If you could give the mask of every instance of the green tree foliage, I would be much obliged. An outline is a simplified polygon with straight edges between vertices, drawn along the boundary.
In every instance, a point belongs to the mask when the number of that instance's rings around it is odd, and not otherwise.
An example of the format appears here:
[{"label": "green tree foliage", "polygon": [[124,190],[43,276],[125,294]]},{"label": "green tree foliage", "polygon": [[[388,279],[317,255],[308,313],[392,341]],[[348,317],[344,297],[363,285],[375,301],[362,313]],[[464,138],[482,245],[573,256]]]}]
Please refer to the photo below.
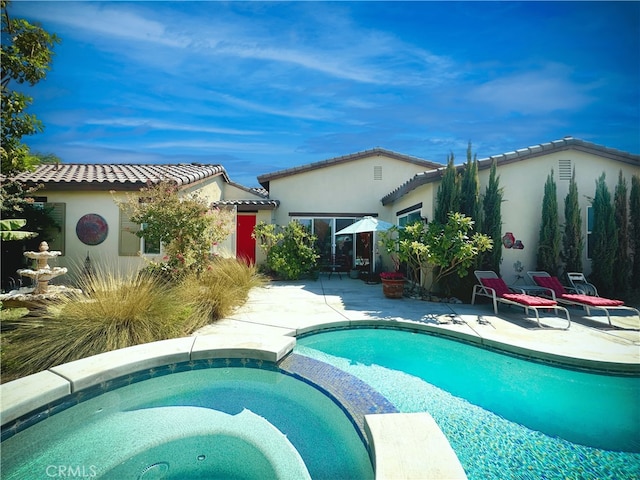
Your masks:
[{"label": "green tree foliage", "polygon": [[234,228],[234,212],[210,208],[207,201],[196,194],[182,196],[174,183],[163,181],[157,184],[144,188],[137,194],[129,195],[126,201],[114,200],[129,217],[132,222],[144,225],[144,230],[132,232],[152,243],[162,243],[169,264],[179,270],[202,270],[209,262],[211,249],[230,235]]},{"label": "green tree foliage", "polygon": [[288,280],[298,279],[302,276],[314,272],[317,268],[317,261],[319,257],[315,245],[317,238],[304,226],[300,222],[292,221],[283,228],[274,224],[258,223],[254,228],[253,236],[267,256],[266,266],[277,275]]},{"label": "green tree foliage", "polygon": [[434,215],[434,221],[442,225],[446,224],[448,220],[448,216],[450,212],[458,212],[460,205],[460,189],[459,178],[454,163],[454,155],[450,154],[448,158],[447,166],[444,171],[442,179],[437,192],[436,205]]},{"label": "green tree foliage", "polygon": [[37,235],[37,233],[19,230],[22,228],[28,223],[25,219],[16,219],[4,220],[0,220],[0,240],[7,241],[22,240],[27,238],[31,238]]},{"label": "green tree foliage", "polygon": [[472,218],[476,222],[475,229],[481,231],[481,220],[479,196],[480,184],[478,174],[478,168],[477,155],[472,155],[472,145],[469,141],[467,152],[467,160],[465,164],[461,179],[460,188],[460,192],[459,211],[465,215]]},{"label": "green tree foliage", "polygon": [[43,131],[43,125],[35,116],[25,111],[32,102],[32,98],[23,93],[9,89],[11,83],[34,85],[46,77],[53,55],[53,47],[61,40],[54,34],[50,34],[37,24],[33,25],[23,19],[10,18],[8,11],[9,1],[1,0],[2,31],[2,44],[0,60],[1,68],[1,99],[2,133],[0,151],[2,172],[7,175],[30,169],[37,164],[37,158],[22,141],[22,137]]},{"label": "green tree foliage", "polygon": [[482,202],[483,218],[481,231],[492,240],[494,247],[491,251],[481,254],[480,266],[484,269],[495,271],[499,276],[500,272],[500,265],[502,261],[502,255],[501,240],[502,234],[501,205],[503,201],[503,190],[499,185],[499,175],[497,175],[497,162],[494,160],[491,166],[489,179]]},{"label": "green tree foliage", "polygon": [[629,238],[627,184],[622,172],[620,170],[618,181],[614,193],[614,217],[618,241],[613,266],[613,287],[617,295],[623,295],[628,292],[630,285],[630,279]]},{"label": "green tree foliage", "polygon": [[560,251],[560,234],[558,214],[557,189],[554,179],[554,173],[552,169],[545,183],[542,210],[542,215],[537,254],[537,270],[545,271],[555,276],[558,270],[558,262]]},{"label": "green tree foliage", "polygon": [[428,224],[418,222],[408,225],[403,229],[393,228],[381,235],[383,239],[383,243],[388,252],[396,252],[400,261],[407,263],[411,271],[419,272],[420,285],[429,294],[433,286],[449,275],[455,273],[461,278],[465,276],[475,263],[476,258],[479,254],[492,248],[492,243],[490,238],[480,233],[472,233],[474,223],[472,219],[459,212],[452,212],[444,225],[434,220]]},{"label": "green tree foliage", "polygon": [[636,175],[632,176],[629,204],[630,221],[629,236],[633,262],[631,276],[631,285],[633,289],[640,288],[640,176]]},{"label": "green tree foliage", "polygon": [[614,210],[611,201],[611,197],[605,181],[606,177],[604,171],[596,182],[596,192],[592,202],[593,218],[592,240],[593,244],[591,257],[592,269],[590,279],[596,286],[602,295],[606,296],[614,294],[614,264],[618,243],[617,232],[614,215]]},{"label": "green tree foliage", "polygon": [[569,186],[569,190],[565,199],[564,211],[565,213],[565,223],[562,240],[562,246],[561,259],[563,260],[565,272],[583,272],[582,258],[584,242],[582,232],[582,223],[581,210],[579,204],[579,200],[577,184],[575,180],[575,168],[574,168]]}]

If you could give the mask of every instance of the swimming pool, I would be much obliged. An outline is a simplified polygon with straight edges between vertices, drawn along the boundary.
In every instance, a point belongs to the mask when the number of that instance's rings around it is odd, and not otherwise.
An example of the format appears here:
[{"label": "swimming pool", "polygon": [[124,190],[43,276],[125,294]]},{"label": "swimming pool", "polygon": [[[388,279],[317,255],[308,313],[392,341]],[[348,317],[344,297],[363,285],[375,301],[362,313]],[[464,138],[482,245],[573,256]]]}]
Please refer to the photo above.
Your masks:
[{"label": "swimming pool", "polygon": [[640,478],[640,378],[603,375],[571,370],[533,362],[439,337],[399,330],[363,328],[325,332],[300,338],[294,351],[333,365],[368,383],[404,412],[428,411],[448,438],[470,479],[499,478]]},{"label": "swimming pool", "polygon": [[64,473],[94,478],[181,479],[305,478],[305,471],[314,479],[354,478],[373,479],[372,466],[365,446],[350,421],[338,405],[315,388],[302,381],[274,370],[242,367],[216,368],[201,368],[153,378],[109,391],[49,417],[2,442],[2,479],[46,478]]}]

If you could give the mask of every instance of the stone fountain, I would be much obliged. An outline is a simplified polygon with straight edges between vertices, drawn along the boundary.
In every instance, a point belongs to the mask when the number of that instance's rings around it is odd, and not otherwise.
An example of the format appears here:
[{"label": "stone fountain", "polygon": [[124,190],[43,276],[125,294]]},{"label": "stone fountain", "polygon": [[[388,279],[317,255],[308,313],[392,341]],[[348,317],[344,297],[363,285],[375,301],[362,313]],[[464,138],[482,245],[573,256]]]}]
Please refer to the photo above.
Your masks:
[{"label": "stone fountain", "polygon": [[47,242],[40,242],[39,252],[28,251],[23,253],[25,257],[36,260],[37,266],[37,270],[25,269],[21,269],[16,272],[21,276],[32,278],[36,281],[36,286],[32,293],[35,295],[40,294],[46,294],[48,291],[48,284],[50,280],[59,276],[67,273],[67,268],[63,267],[55,267],[51,268],[48,264],[48,260],[61,255],[61,251],[50,251]]},{"label": "stone fountain", "polygon": [[62,294],[75,292],[80,290],[70,288],[60,285],[49,285],[49,281],[59,276],[67,273],[67,267],[50,267],[48,261],[62,254],[60,251],[50,251],[47,242],[40,242],[39,252],[28,251],[24,252],[24,256],[37,262],[36,269],[21,269],[16,272],[23,277],[32,278],[35,283],[35,287],[23,287],[0,295],[0,300],[4,306],[12,308],[26,308],[30,310],[42,310],[46,308],[47,302],[57,299]]}]

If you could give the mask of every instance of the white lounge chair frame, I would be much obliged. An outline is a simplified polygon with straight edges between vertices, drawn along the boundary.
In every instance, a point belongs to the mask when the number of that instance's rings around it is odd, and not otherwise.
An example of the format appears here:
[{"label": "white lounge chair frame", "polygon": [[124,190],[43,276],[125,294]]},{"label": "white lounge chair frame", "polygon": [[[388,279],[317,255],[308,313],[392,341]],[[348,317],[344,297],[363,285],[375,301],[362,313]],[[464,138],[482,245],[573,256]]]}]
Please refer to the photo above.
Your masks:
[{"label": "white lounge chair frame", "polygon": [[[538,308],[549,309],[553,308],[557,315],[557,310],[562,310],[565,314],[568,324],[564,330],[568,330],[571,325],[570,315],[567,309],[557,304],[550,306],[543,306],[539,307],[526,305],[497,296],[494,289],[483,285],[481,279],[484,278],[490,278],[499,279],[498,275],[493,271],[475,271],[474,273],[479,283],[474,286],[472,294],[472,304],[475,304],[476,296],[483,296],[492,299],[494,312],[497,316],[498,312],[498,302],[513,306],[523,307],[527,316],[531,309],[534,313],[539,327],[544,328],[540,321]],[[514,293],[527,294],[525,290],[512,287],[507,287]]]},{"label": "white lounge chair frame", "polygon": [[571,285],[570,289],[574,289],[576,293],[589,295],[594,296],[599,296],[597,289],[594,285],[588,282],[582,273],[574,272],[567,272],[566,275]]},{"label": "white lounge chair frame", "polygon": [[[557,298],[555,292],[551,289],[543,287],[539,287],[546,292],[546,296],[560,303],[568,305],[581,307],[585,310],[587,315],[591,316],[591,309],[602,310],[606,315],[609,325],[613,326],[609,310],[626,310],[634,312],[640,319],[640,311],[636,308],[624,305],[616,306],[599,306],[589,305],[581,302],[563,298]],[[573,287],[563,285],[568,292],[589,295],[586,291],[580,287],[581,283]],[[529,271],[527,274],[533,283],[535,283],[534,276],[551,277],[547,272],[541,271]],[[583,274],[570,273],[567,275],[574,275],[573,279],[581,277],[585,284],[591,286],[596,294],[591,296],[599,297],[596,287],[585,281]]]}]

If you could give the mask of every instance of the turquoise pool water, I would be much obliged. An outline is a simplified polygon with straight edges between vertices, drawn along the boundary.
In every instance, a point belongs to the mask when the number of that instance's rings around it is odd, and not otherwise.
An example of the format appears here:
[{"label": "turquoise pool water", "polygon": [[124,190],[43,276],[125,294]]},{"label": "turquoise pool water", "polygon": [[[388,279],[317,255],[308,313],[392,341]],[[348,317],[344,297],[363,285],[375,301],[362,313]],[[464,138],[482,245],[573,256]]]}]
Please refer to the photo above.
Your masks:
[{"label": "turquoise pool water", "polygon": [[314,479],[373,479],[373,471],[367,451],[351,422],[335,403],[315,388],[294,378],[272,370],[252,368],[206,368],[161,376],[110,391],[51,416],[2,442],[2,479],[19,479],[46,478],[63,473],[67,476],[116,479],[199,479],[304,478],[305,470]]},{"label": "turquoise pool water", "polygon": [[375,329],[354,329],[326,332],[299,338],[295,352],[329,363],[363,380],[389,399],[402,412],[427,411],[434,417],[452,445],[470,479],[505,478],[524,479],[558,478],[619,479],[640,479],[640,378],[601,375],[565,369],[528,361],[439,337],[397,330]]}]

